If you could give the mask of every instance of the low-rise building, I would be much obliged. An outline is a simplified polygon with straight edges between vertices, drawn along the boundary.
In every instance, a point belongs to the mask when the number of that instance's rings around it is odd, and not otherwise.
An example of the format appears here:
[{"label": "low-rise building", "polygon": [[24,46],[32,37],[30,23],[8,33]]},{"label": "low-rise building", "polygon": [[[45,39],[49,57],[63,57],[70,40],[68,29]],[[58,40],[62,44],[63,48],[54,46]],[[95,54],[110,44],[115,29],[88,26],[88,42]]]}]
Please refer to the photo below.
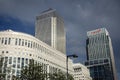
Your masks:
[{"label": "low-rise building", "polygon": [[[66,54],[64,54],[48,45],[45,43],[36,38],[35,37],[28,34],[23,33],[19,32],[16,32],[11,30],[7,30],[5,31],[0,31],[0,55],[2,55],[3,65],[2,67],[2,71],[3,73],[7,73],[6,78],[6,80],[11,80],[11,78],[13,75],[17,76],[21,74],[21,69],[25,66],[29,64],[30,59],[33,59],[43,65],[45,70],[46,70],[47,73],[53,73],[58,70],[60,70],[64,72],[66,72]],[[71,73],[72,75],[73,70],[72,66],[73,64],[71,59],[68,60],[69,68],[69,73]],[[11,70],[11,71],[8,75],[7,70],[9,67]]]},{"label": "low-rise building", "polygon": [[88,68],[80,63],[75,63],[74,65],[73,63],[74,75],[73,73],[74,79],[75,80],[92,80],[92,77],[91,79],[89,69],[86,69]]}]

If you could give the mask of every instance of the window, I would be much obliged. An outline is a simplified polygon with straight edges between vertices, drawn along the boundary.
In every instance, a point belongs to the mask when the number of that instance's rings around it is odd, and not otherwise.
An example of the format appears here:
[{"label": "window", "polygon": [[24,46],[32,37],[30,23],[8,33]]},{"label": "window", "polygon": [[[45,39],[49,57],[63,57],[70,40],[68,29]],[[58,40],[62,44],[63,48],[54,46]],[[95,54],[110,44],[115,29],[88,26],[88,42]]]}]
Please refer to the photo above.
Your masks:
[{"label": "window", "polygon": [[11,38],[8,39],[8,44],[10,44],[11,40]]},{"label": "window", "polygon": [[25,40],[25,46],[27,46],[27,40]]},{"label": "window", "polygon": [[28,60],[27,57],[25,63],[28,64]]},{"label": "window", "polygon": [[9,60],[9,64],[12,64],[12,57],[10,57]]},{"label": "window", "polygon": [[16,46],[17,44],[17,39],[16,37],[15,44]]},{"label": "window", "polygon": [[30,47],[30,40],[28,43],[28,47]]},{"label": "window", "polygon": [[20,68],[20,64],[17,64],[17,68]]},{"label": "window", "polygon": [[105,63],[109,62],[108,59],[105,59],[104,62]]},{"label": "window", "polygon": [[14,68],[12,71],[13,75],[15,72]]},{"label": "window", "polygon": [[32,56],[32,54],[29,55]]},{"label": "window", "polygon": [[22,39],[22,46],[24,46],[24,39]]},{"label": "window", "polygon": [[21,45],[21,39],[19,39],[19,45]]},{"label": "window", "polygon": [[13,68],[16,68],[16,64],[13,64]]},{"label": "window", "polygon": [[2,43],[1,41],[2,45],[4,42],[4,38],[2,38]]},{"label": "window", "polygon": [[20,57],[18,57],[18,63],[20,63]]},{"label": "window", "polygon": [[31,41],[31,47],[32,49],[32,44],[33,44]]},{"label": "window", "polygon": [[16,58],[15,56],[13,62],[16,63]]},{"label": "window", "polygon": [[33,48],[35,48],[35,41],[33,44]]},{"label": "window", "polygon": [[85,62],[86,67],[88,64],[89,66],[89,62]]},{"label": "window", "polygon": [[5,38],[5,46],[7,43],[7,38]]},{"label": "window", "polygon": [[8,51],[5,52],[8,53]]},{"label": "window", "polygon": [[90,61],[90,65],[93,65],[93,61]]},{"label": "window", "polygon": [[103,60],[100,60],[99,63],[103,63]]},{"label": "window", "polygon": [[24,65],[24,58],[22,58],[22,62],[21,66],[23,69]]},{"label": "window", "polygon": [[4,53],[4,51],[1,52]]},{"label": "window", "polygon": [[20,75],[20,70],[17,70],[17,76]]},{"label": "window", "polygon": [[95,59],[94,64],[98,64],[98,61],[96,60]]}]

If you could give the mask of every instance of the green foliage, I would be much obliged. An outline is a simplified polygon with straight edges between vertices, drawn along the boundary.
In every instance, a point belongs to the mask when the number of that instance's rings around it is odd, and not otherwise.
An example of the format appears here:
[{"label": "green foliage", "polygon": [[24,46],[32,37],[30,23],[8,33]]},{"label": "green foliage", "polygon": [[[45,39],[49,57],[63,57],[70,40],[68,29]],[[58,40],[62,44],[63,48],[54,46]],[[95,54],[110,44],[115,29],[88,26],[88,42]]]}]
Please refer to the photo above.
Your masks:
[{"label": "green foliage", "polygon": [[[66,77],[66,73],[62,72],[63,71],[59,71],[52,74],[49,74],[49,79],[52,80],[67,80]],[[73,75],[68,74],[68,80],[73,80],[75,79],[71,76]]]},{"label": "green foliage", "polygon": [[29,65],[22,69],[21,73],[21,77],[23,77],[27,79],[28,80],[44,80],[46,75],[45,74],[43,68],[43,66],[34,62],[34,60],[31,60]]},{"label": "green foliage", "polygon": [[2,69],[3,61],[2,57],[0,55],[0,73],[2,73]]},{"label": "green foliage", "polygon": [[66,76],[60,71],[57,72],[52,74],[49,74],[49,76],[50,80],[66,80]]},{"label": "green foliage", "polygon": [[21,80],[20,77],[19,77],[12,75],[12,80]]},{"label": "green foliage", "polygon": [[68,74],[68,80],[74,80],[73,76],[70,74]]},{"label": "green foliage", "polygon": [[[28,66],[25,66],[21,71],[21,79],[19,80],[48,80],[49,77],[49,80],[67,80],[66,77],[66,73],[61,71],[60,70],[55,72],[56,73],[48,73],[44,70],[43,66],[34,62],[34,60],[31,60]],[[69,74],[68,75],[68,80],[74,80],[72,76]],[[15,80],[17,80],[16,78]]]},{"label": "green foliage", "polygon": [[2,56],[0,56],[0,80],[5,79],[6,74],[4,73],[2,73],[3,60]]}]

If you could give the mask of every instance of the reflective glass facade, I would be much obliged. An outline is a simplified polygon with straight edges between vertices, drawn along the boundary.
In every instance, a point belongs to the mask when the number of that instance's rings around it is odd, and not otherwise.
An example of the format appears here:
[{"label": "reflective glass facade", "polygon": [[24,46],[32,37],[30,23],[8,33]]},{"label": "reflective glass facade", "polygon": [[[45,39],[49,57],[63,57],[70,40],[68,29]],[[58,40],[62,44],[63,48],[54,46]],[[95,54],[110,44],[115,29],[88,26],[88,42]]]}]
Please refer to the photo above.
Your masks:
[{"label": "reflective glass facade", "polygon": [[46,43],[56,49],[64,53],[67,51],[65,51],[66,49],[66,43],[65,34],[64,27],[64,23],[61,17],[59,16],[58,15],[55,10],[51,9],[48,10],[43,12],[42,11],[41,15],[36,17],[36,22],[35,33],[35,37]]},{"label": "reflective glass facade", "polygon": [[105,28],[99,28],[101,29],[97,29],[92,31],[87,32],[87,34],[88,38],[86,44],[87,42],[86,46],[87,52],[87,60],[89,61],[85,62],[86,67],[87,65],[90,70],[91,75],[93,79],[94,80],[116,80],[116,74],[115,65],[113,52],[111,40],[108,32]]}]

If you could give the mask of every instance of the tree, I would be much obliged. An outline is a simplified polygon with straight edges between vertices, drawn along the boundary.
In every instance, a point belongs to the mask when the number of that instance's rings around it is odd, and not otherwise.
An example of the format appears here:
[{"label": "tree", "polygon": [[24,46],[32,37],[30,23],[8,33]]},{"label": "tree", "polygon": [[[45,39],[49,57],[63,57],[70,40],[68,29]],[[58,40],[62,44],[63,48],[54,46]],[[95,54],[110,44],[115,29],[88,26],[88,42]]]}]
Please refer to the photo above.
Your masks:
[{"label": "tree", "polygon": [[[44,65],[43,67],[42,65],[37,63],[33,60],[30,60],[30,61],[29,65],[24,67],[21,71],[21,76],[20,77],[21,79],[19,80],[49,80],[47,79],[52,80],[67,80],[66,77],[66,73],[61,71],[62,70],[59,70],[54,73],[45,73],[47,72],[43,69]],[[68,80],[74,80],[72,76],[69,74],[68,76]]]},{"label": "tree", "polygon": [[[66,77],[66,73],[63,72],[59,70],[59,71],[52,74],[49,74],[49,79],[52,80],[67,80]],[[71,76],[73,75],[68,74],[68,80],[73,80],[75,79]]]},{"label": "tree", "polygon": [[4,73],[2,73],[3,60],[2,55],[0,55],[0,80],[6,79],[5,78],[6,74]]},{"label": "tree", "polygon": [[53,73],[49,74],[49,79],[52,80],[66,80],[66,77],[62,71],[60,71]]},{"label": "tree", "polygon": [[74,80],[73,76],[70,74],[68,74],[68,80]]},{"label": "tree", "polygon": [[37,63],[33,60],[30,60],[30,62],[28,66],[24,66],[26,67],[22,69],[21,72],[21,78],[24,78],[28,80],[45,80],[45,78],[46,74],[44,73],[43,66],[42,65]]},{"label": "tree", "polygon": [[53,73],[54,74],[49,74],[49,76],[50,80],[67,80],[65,78],[67,77],[60,71],[57,72]]},{"label": "tree", "polygon": [[21,80],[20,77],[12,75],[12,80]]}]

